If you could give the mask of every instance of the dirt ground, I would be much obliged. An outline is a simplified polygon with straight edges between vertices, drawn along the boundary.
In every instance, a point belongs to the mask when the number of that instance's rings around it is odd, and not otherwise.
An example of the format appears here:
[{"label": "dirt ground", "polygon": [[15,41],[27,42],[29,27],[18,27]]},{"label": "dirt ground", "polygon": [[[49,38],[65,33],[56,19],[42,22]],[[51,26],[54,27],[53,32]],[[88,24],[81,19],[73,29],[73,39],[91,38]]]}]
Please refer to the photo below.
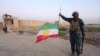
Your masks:
[{"label": "dirt ground", "polygon": [[[39,43],[35,43],[36,38],[34,34],[27,33],[21,34],[16,33],[12,32],[6,34],[1,31],[0,32],[0,56],[71,56],[71,53],[69,40],[60,39],[58,38],[59,39],[54,39],[50,38],[46,40]],[[84,47],[83,54],[80,56],[100,56],[100,47],[97,47],[90,44],[86,44],[85,42]]]}]

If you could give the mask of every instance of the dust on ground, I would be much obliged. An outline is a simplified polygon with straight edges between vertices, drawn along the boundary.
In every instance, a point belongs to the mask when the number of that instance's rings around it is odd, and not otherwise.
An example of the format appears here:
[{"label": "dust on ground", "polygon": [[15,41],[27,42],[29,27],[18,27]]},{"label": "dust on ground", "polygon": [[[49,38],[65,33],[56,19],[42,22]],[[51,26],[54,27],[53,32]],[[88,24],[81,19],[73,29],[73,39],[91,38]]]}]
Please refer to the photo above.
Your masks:
[{"label": "dust on ground", "polygon": [[[5,34],[4,32],[0,31],[0,56],[71,56],[70,44],[69,40],[59,39],[60,38],[56,39],[50,38],[46,40],[39,43],[35,43],[36,39],[35,35],[33,34],[28,33],[20,34],[12,32]],[[99,56],[100,54],[100,47],[97,47],[90,44],[86,44],[85,42],[84,47],[83,54],[80,56]]]}]

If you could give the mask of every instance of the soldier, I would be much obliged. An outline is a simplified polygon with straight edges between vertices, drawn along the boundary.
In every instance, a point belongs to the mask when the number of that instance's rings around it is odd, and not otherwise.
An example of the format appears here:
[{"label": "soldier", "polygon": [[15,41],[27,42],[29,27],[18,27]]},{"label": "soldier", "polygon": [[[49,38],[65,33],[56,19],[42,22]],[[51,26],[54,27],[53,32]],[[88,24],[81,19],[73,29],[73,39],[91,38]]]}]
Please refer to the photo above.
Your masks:
[{"label": "soldier", "polygon": [[80,46],[81,44],[81,37],[83,40],[85,35],[84,30],[84,21],[83,23],[82,19],[79,18],[79,13],[76,11],[75,10],[72,14],[73,18],[68,18],[63,15],[60,13],[59,12],[59,16],[61,16],[61,18],[70,23],[70,32],[69,30],[70,36],[70,41],[72,54],[74,56],[75,52],[77,53],[77,56],[80,56],[81,52]]}]

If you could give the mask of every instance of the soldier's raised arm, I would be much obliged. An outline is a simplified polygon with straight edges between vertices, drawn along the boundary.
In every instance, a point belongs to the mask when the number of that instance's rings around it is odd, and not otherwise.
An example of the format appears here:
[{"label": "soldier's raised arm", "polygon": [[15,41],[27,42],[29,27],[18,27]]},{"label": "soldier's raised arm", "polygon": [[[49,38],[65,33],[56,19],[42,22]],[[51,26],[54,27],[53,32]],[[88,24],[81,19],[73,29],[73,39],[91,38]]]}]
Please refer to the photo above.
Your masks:
[{"label": "soldier's raised arm", "polygon": [[71,20],[71,18],[68,18],[63,15],[60,13],[59,12],[59,16],[64,20],[70,22]]}]

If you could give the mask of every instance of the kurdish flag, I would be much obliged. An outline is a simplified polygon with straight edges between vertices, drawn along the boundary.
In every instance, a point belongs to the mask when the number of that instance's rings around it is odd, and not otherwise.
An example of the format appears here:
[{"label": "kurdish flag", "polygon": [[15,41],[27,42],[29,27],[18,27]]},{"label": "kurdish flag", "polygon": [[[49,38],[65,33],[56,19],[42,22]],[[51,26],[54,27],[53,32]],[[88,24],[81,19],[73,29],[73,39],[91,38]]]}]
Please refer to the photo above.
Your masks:
[{"label": "kurdish flag", "polygon": [[40,29],[39,33],[37,34],[37,38],[36,42],[41,42],[39,41],[45,40],[51,37],[54,38],[58,38],[58,33],[59,29],[58,28],[58,24],[44,24]]}]

